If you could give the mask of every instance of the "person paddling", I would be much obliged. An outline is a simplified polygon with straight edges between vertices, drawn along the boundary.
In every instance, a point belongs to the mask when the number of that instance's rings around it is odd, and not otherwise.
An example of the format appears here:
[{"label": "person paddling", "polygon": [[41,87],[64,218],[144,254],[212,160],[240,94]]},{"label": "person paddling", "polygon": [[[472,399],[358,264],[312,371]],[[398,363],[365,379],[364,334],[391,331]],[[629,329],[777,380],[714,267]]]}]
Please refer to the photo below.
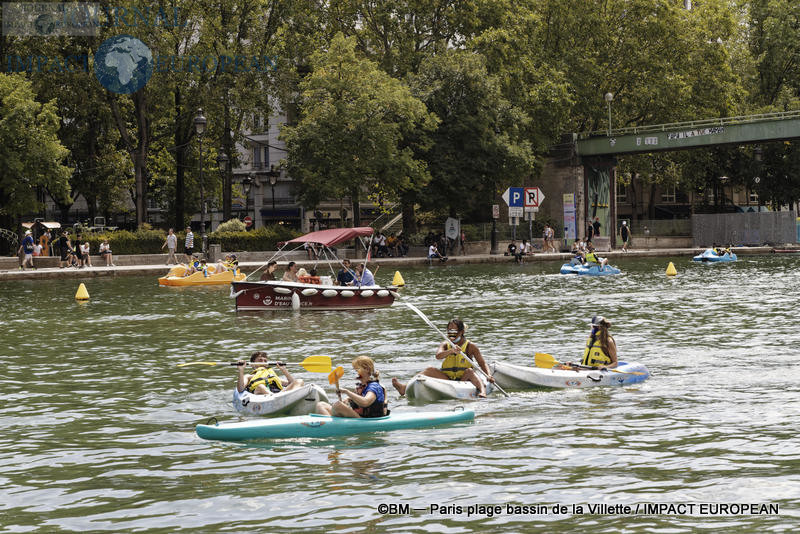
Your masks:
[{"label": "person paddling", "polygon": [[372,359],[366,356],[359,356],[352,361],[352,365],[358,376],[359,382],[354,392],[343,387],[336,393],[344,393],[348,400],[347,404],[341,400],[332,405],[321,401],[317,403],[317,413],[330,416],[357,418],[369,418],[382,417],[389,414],[386,399],[386,392],[379,382],[379,374]]},{"label": "person paddling", "polygon": [[[581,363],[584,367],[607,368],[614,368],[618,365],[616,344],[614,339],[609,333],[609,329],[612,323],[604,317],[598,315],[592,317],[591,324],[592,329],[589,337],[586,342],[586,345]],[[570,368],[575,365],[567,362],[566,366]]]},{"label": "person paddling", "polygon": [[[447,324],[447,336],[452,343],[442,342],[436,354],[437,360],[443,360],[441,370],[430,366],[422,372],[423,375],[446,380],[467,381],[471,382],[478,390],[478,397],[486,398],[486,390],[483,382],[464,356],[465,354],[480,366],[490,382],[494,382],[479,349],[476,345],[465,338],[466,327],[460,318],[454,318]],[[392,378],[392,384],[401,395],[405,395],[406,385],[401,383],[397,378]]]},{"label": "person paddling", "polygon": [[287,378],[282,380],[273,369],[267,365],[268,361],[268,356],[266,352],[260,351],[252,352],[250,359],[251,364],[262,364],[260,365],[254,365],[254,373],[245,375],[244,370],[245,362],[241,360],[237,362],[238,370],[237,391],[242,394],[245,390],[256,395],[266,395],[272,393],[277,393],[284,390],[288,391],[302,387],[304,383],[302,379],[294,379],[282,363],[278,362],[276,366]]}]

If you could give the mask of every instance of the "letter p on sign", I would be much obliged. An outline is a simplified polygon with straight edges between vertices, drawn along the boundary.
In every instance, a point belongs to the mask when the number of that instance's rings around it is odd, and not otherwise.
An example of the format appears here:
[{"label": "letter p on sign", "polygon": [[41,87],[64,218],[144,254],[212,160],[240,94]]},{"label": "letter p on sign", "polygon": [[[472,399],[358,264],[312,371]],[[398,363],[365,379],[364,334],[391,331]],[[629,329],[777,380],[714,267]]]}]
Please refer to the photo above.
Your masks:
[{"label": "letter p on sign", "polygon": [[544,196],[541,191],[538,187],[525,187],[524,190],[524,207],[540,207],[540,204],[544,198]]}]

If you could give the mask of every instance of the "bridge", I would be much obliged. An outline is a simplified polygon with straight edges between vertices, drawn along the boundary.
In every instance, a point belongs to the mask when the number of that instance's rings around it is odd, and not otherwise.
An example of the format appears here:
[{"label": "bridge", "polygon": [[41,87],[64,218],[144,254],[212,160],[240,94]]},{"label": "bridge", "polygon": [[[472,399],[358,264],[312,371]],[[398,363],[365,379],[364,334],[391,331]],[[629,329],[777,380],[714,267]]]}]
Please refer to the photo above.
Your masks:
[{"label": "bridge", "polygon": [[737,145],[794,139],[800,138],[800,110],[787,112],[712,119],[616,129],[610,131],[573,134],[576,155],[581,157],[598,156],[608,156],[678,150],[724,145]]}]

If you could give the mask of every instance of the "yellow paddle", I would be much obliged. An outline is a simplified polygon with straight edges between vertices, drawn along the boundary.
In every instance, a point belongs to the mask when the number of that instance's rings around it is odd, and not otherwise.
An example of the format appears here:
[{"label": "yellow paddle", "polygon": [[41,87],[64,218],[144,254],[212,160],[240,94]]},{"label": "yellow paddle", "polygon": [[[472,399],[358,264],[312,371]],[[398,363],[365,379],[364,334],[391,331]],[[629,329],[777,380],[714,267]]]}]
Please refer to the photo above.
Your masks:
[{"label": "yellow paddle", "polygon": [[[316,372],[323,373],[330,372],[332,367],[331,362],[331,356],[323,355],[314,355],[308,357],[301,362],[290,362],[292,363],[280,362],[285,365],[299,365],[310,372]],[[236,366],[239,362],[219,362],[197,361],[187,362],[178,364],[178,367],[183,367],[193,365],[215,366],[224,365]],[[268,362],[248,362],[245,364],[252,367],[268,365],[273,366],[280,363],[276,361]]]},{"label": "yellow paddle", "polygon": [[339,380],[344,374],[344,370],[342,366],[338,366],[328,375],[329,383],[336,385],[336,390],[339,400],[341,400],[341,394],[339,386]]},{"label": "yellow paddle", "polygon": [[[550,369],[556,365],[562,364],[562,362],[557,361],[552,355],[538,352],[535,355],[535,363],[537,367],[546,368]],[[646,373],[640,372],[626,372],[611,368],[607,371],[633,375],[643,375]],[[569,364],[579,368],[592,369],[599,370],[599,368],[592,367],[574,364]]]}]

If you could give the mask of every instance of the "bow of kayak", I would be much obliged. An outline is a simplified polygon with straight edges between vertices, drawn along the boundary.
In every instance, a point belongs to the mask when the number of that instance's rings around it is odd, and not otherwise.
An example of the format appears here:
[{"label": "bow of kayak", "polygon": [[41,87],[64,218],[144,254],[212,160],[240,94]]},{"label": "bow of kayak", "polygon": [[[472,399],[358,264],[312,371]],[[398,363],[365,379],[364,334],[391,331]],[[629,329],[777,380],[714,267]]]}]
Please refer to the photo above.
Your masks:
[{"label": "bow of kayak", "polygon": [[369,432],[375,432],[427,427],[474,420],[474,410],[456,410],[454,411],[410,412],[393,413],[387,416],[378,418],[348,418],[325,416],[317,414],[270,419],[260,419],[229,423],[218,423],[213,425],[201,424],[196,426],[197,436],[207,440],[232,441],[263,440],[301,438],[321,438],[350,435]]}]

